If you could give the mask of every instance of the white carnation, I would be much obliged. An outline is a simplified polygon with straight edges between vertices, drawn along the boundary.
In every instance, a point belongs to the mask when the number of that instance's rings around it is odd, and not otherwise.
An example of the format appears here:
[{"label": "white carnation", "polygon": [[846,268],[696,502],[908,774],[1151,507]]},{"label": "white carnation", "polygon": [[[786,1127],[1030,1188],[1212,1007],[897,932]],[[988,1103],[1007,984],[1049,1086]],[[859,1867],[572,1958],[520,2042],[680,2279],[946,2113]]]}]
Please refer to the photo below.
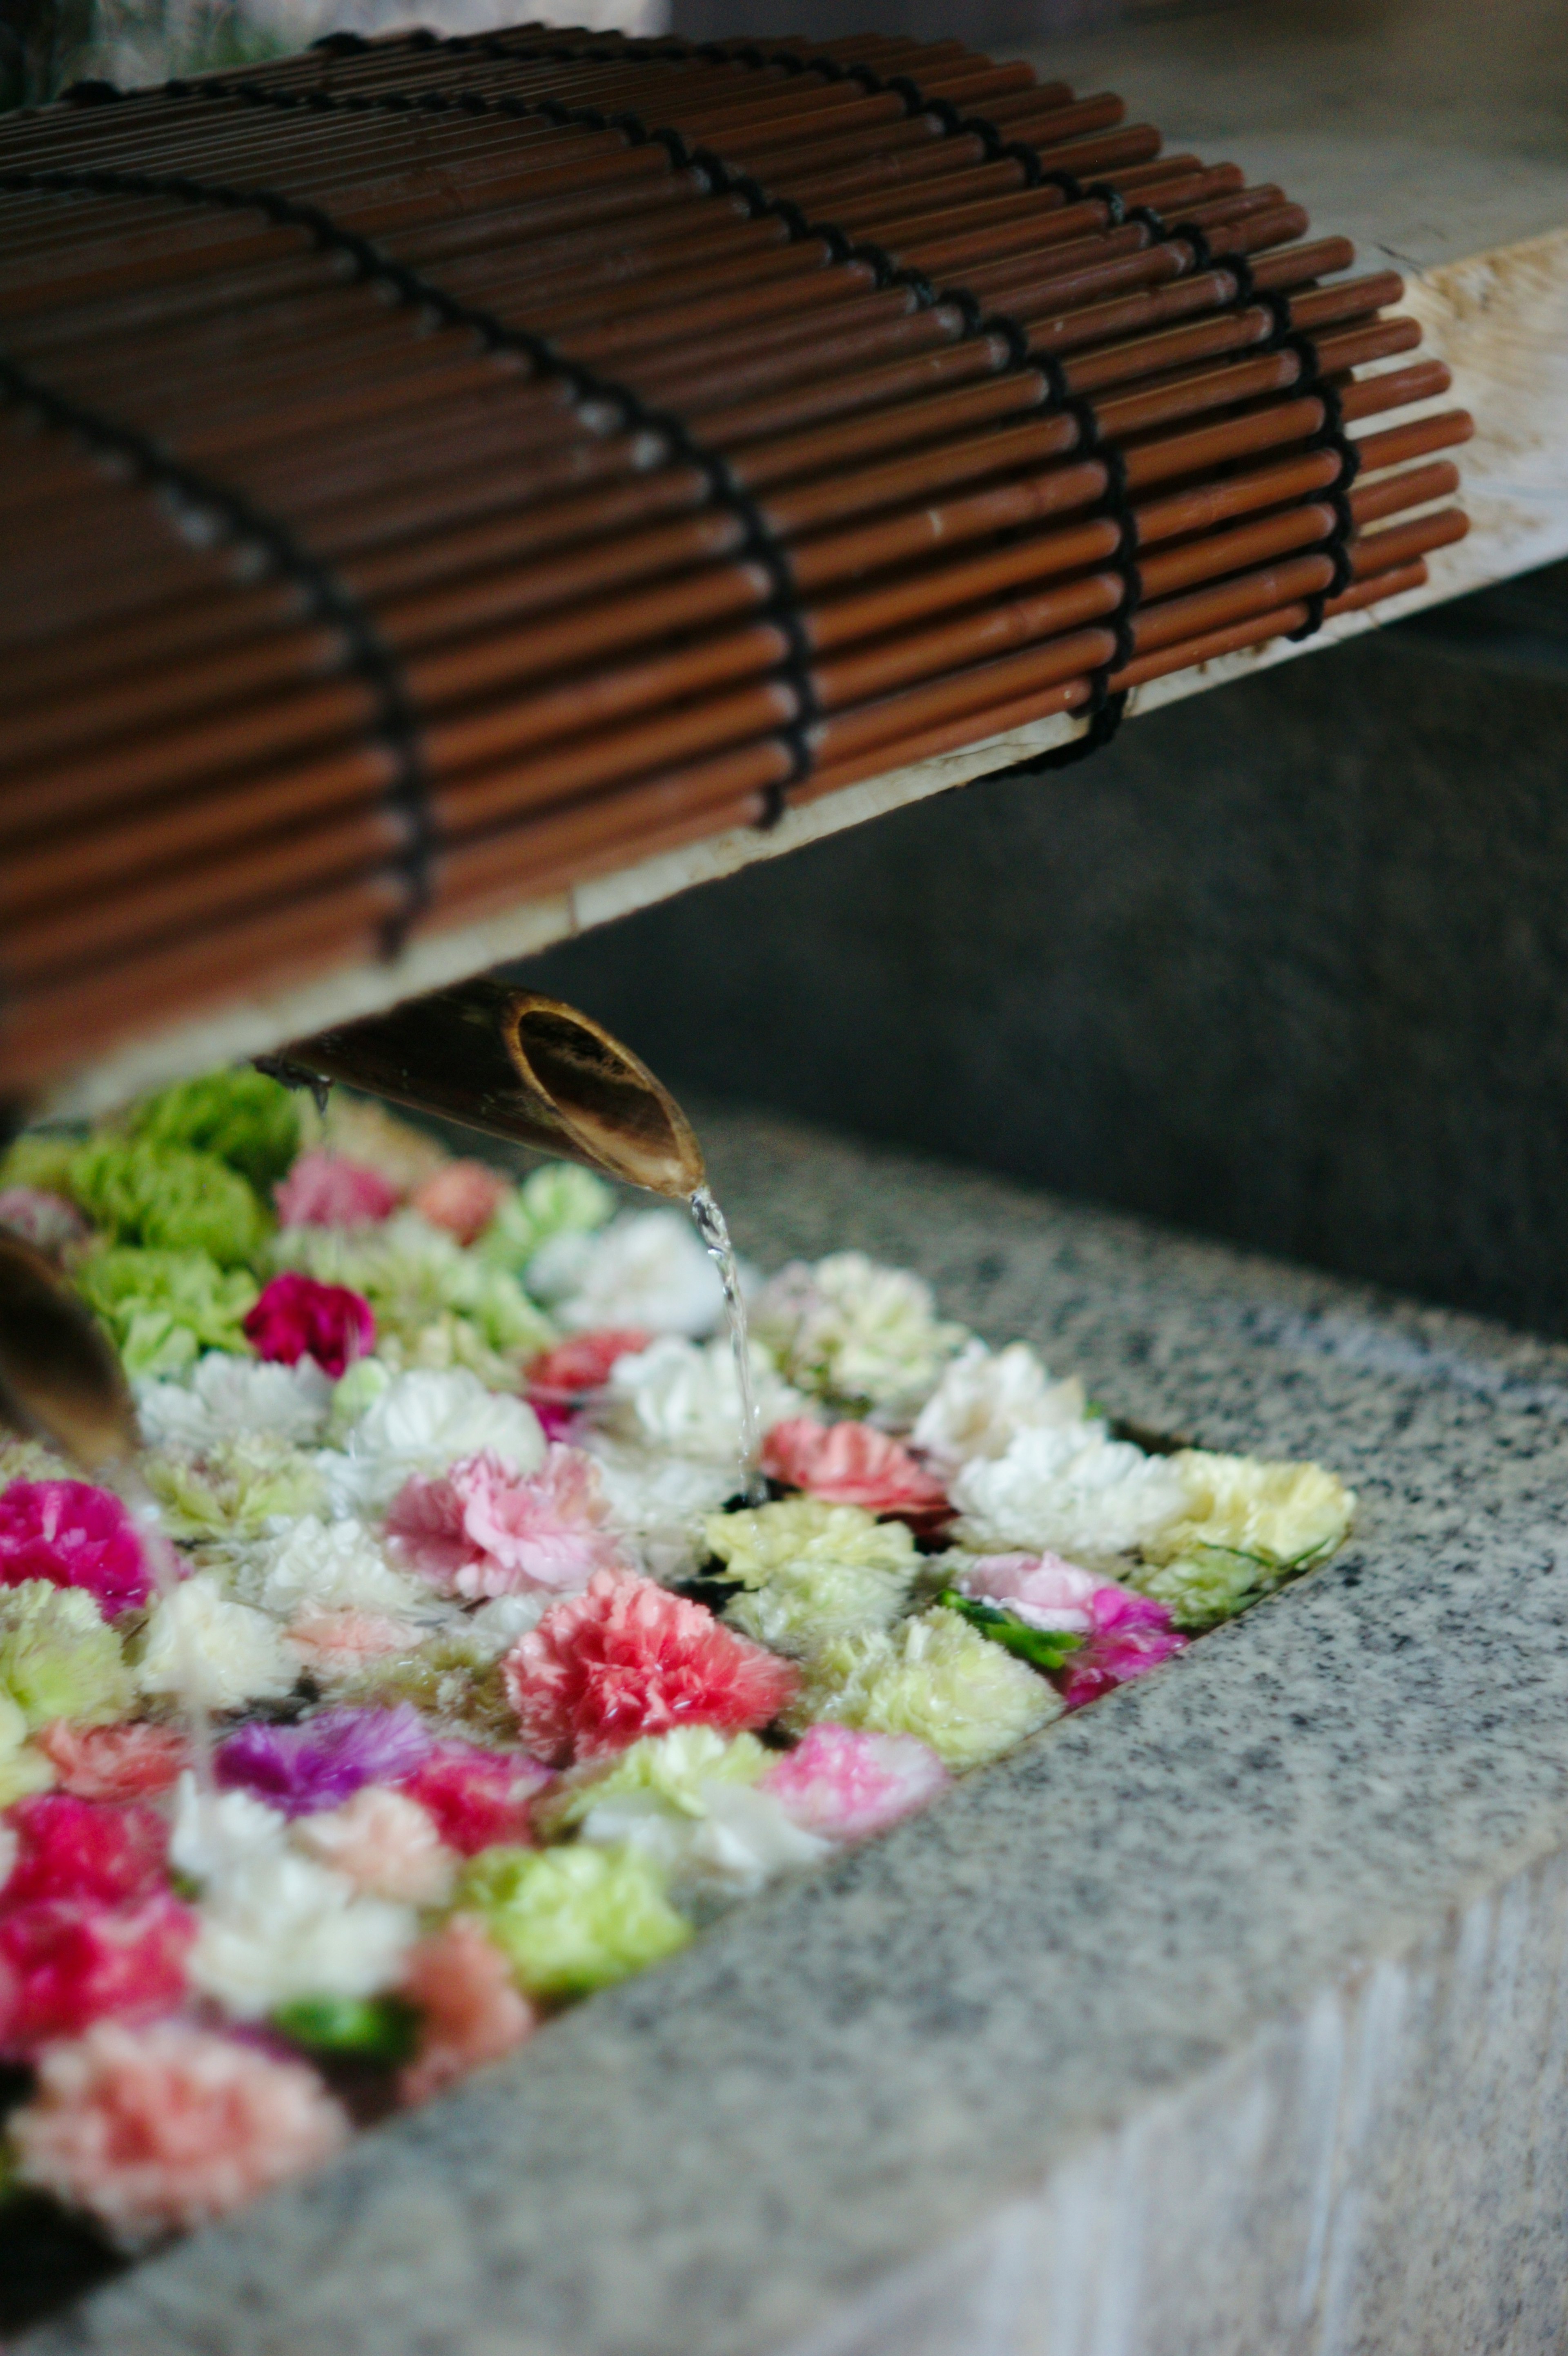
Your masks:
[{"label": "white carnation", "polygon": [[[638,1355],[621,1356],[613,1367],[599,1414],[605,1429],[623,1442],[702,1462],[725,1462],[733,1471],[742,1450],[742,1426],[739,1383],[733,1353],[727,1338],[702,1344],[667,1335]],[[806,1402],[779,1376],[770,1355],[755,1341],[749,1345],[752,1387],[760,1431],[801,1410]]]},{"label": "white carnation", "polygon": [[343,1451],[324,1451],[318,1458],[335,1512],[363,1515],[384,1512],[411,1473],[439,1476],[460,1460],[487,1450],[516,1473],[525,1476],[541,1468],[547,1447],[537,1416],[523,1400],[487,1390],[473,1372],[459,1368],[441,1371],[415,1370],[398,1376],[379,1392],[348,1436]]},{"label": "white carnation", "polygon": [[608,1327],[640,1327],[656,1333],[700,1337],[713,1332],[723,1312],[723,1294],[717,1273],[688,1217],[672,1209],[624,1213],[598,1235],[563,1234],[549,1240],[529,1263],[526,1278],[529,1291],[549,1303],[558,1323],[571,1332]]},{"label": "white carnation", "polygon": [[530,1632],[559,1597],[547,1588],[496,1597],[472,1611],[456,1614],[464,1640],[494,1659],[509,1651],[524,1634]]},{"label": "white carnation", "polygon": [[858,1251],[830,1255],[812,1266],[793,1262],[771,1280],[757,1299],[754,1320],[759,1335],[773,1348],[789,1378],[842,1409],[870,1413],[881,1423],[897,1426],[911,1419],[932,1393],[946,1362],[969,1338],[964,1327],[937,1319],[931,1287],[910,1271],[880,1265]]},{"label": "white carnation", "polygon": [[201,1357],[187,1384],[145,1377],[133,1385],[141,1429],[148,1446],[178,1448],[199,1455],[220,1440],[264,1436],[299,1446],[317,1440],[324,1431],[333,1396],[332,1381],[312,1359],[303,1358],[293,1366],[263,1362],[214,1351]]},{"label": "white carnation", "polygon": [[705,1517],[724,1504],[737,1488],[736,1461],[720,1464],[667,1455],[618,1442],[605,1433],[591,1433],[582,1443],[597,1462],[610,1507],[610,1526],[631,1545],[646,1574],[667,1584],[692,1574],[708,1554]]},{"label": "white carnation", "polygon": [[214,1879],[226,1870],[272,1852],[281,1853],[288,1837],[288,1822],[283,1814],[248,1792],[202,1790],[188,1769],[180,1776],[176,1793],[169,1855],[173,1867],[199,1883]]},{"label": "white carnation", "polygon": [[234,1709],[250,1701],[285,1696],[296,1683],[297,1666],[283,1647],[278,1629],[266,1612],[226,1600],[215,1577],[206,1572],[191,1576],[153,1607],[136,1678],[144,1694],[177,1696],[189,1706],[216,1710]]},{"label": "white carnation", "polygon": [[695,1793],[703,1813],[673,1807],[652,1794],[634,1793],[609,1798],[592,1808],[581,1823],[579,1840],[597,1846],[631,1846],[650,1855],[666,1869],[676,1894],[688,1903],[723,1903],[752,1895],[779,1874],[813,1865],[832,1853],[831,1843],[795,1826],[776,1796],[744,1783],[714,1779],[699,1784]]},{"label": "white carnation", "polygon": [[304,1515],[292,1525],[275,1544],[260,1589],[259,1601],[269,1611],[286,1621],[304,1604],[397,1615],[429,1602],[432,1594],[428,1582],[393,1568],[369,1529],[353,1518],[325,1524],[315,1515]]},{"label": "white carnation", "polygon": [[1186,1510],[1186,1492],[1168,1458],[1147,1456],[1131,1444],[1109,1440],[1104,1424],[1097,1421],[1021,1431],[1000,1458],[972,1460],[950,1484],[950,1494],[964,1518],[952,1535],[973,1552],[1050,1549],[1070,1557],[1125,1554],[1151,1542]]},{"label": "white carnation", "polygon": [[395,1982],[402,1957],[416,1935],[419,1922],[412,1907],[359,1894],[347,1878],[287,1847],[259,1847],[223,1863],[197,1908],[199,1926],[189,1965],[192,1984],[241,2019],[258,2019],[290,2000],[320,1996],[365,1997]]},{"label": "white carnation", "polygon": [[1015,1343],[996,1353],[976,1338],[947,1366],[914,1425],[911,1441],[945,1478],[975,1458],[1000,1458],[1022,1430],[1055,1428],[1085,1421],[1085,1400],[1082,1384],[1075,1377],[1052,1384],[1047,1369],[1026,1343]]}]

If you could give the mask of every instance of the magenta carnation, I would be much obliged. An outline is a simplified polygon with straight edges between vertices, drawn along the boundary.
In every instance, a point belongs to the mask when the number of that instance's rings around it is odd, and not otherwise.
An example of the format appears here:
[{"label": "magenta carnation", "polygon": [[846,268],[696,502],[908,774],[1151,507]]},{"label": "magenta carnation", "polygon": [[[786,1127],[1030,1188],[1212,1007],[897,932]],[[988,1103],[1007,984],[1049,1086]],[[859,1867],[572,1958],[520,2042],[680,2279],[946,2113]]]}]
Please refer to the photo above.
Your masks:
[{"label": "magenta carnation", "polygon": [[61,1719],[47,1724],[36,1740],[56,1771],[61,1789],[80,1798],[103,1801],[127,1801],[153,1795],[170,1788],[189,1762],[189,1740],[176,1729],[144,1723],[81,1728]]},{"label": "magenta carnation", "polygon": [[79,2035],[95,2021],[111,2016],[146,2019],[176,2008],[186,1991],[186,1961],[197,1930],[196,1916],[166,1892],[128,1905],[107,1907],[81,1900],[50,1901],[16,1908],[0,1919],[0,2054],[24,2059],[54,2040]]},{"label": "magenta carnation", "polygon": [[249,1724],[239,1729],[219,1746],[215,1760],[216,1779],[221,1787],[244,1789],[291,1818],[334,1808],[368,1783],[400,1783],[417,1770],[431,1751],[432,1740],[416,1708],[406,1702],[389,1708],[333,1708],[295,1725]]},{"label": "magenta carnation", "polygon": [[12,1810],[9,1820],[18,1838],[12,1871],[0,1890],[0,1911],[54,1900],[80,1900],[115,1905],[150,1892],[163,1882],[169,1835],[162,1819],[147,1806],[106,1806],[65,1794],[51,1793],[23,1800]]},{"label": "magenta carnation", "polygon": [[550,1770],[525,1754],[490,1751],[456,1740],[436,1744],[415,1772],[404,1779],[399,1789],[418,1802],[432,1816],[444,1845],[467,1857],[495,1845],[528,1846],[533,1839],[529,1811],[533,1799],[554,1779]]},{"label": "magenta carnation", "polygon": [[153,1587],[152,1574],[138,1535],[123,1502],[110,1492],[78,1480],[14,1481],[0,1493],[0,1586],[36,1580],[88,1590],[109,1618],[144,1603]]},{"label": "magenta carnation", "polygon": [[858,1840],[880,1832],[933,1803],[954,1780],[942,1761],[927,1744],[913,1736],[859,1731],[829,1722],[811,1727],[797,1748],[783,1756],[767,1772],[759,1787],[776,1797],[795,1822],[806,1830],[836,1840]]},{"label": "magenta carnation", "polygon": [[867,1424],[849,1420],[826,1426],[803,1416],[780,1421],[766,1434],[761,1457],[762,1468],[772,1479],[832,1504],[856,1506],[880,1515],[901,1517],[918,1528],[930,1528],[950,1517],[952,1509],[942,1483],[900,1443]]},{"label": "magenta carnation", "polygon": [[385,1220],[397,1206],[399,1197],[396,1189],[375,1169],[321,1149],[302,1154],[275,1190],[274,1197],[279,1221],[285,1226],[344,1226]]},{"label": "magenta carnation", "polygon": [[791,1699],[798,1678],[794,1666],[720,1625],[705,1608],[630,1573],[596,1572],[584,1594],[554,1604],[505,1659],[506,1686],[528,1750],[556,1764],[599,1756],[682,1725],[704,1724],[732,1734],[765,1724]]},{"label": "magenta carnation", "polygon": [[386,1526],[401,1557],[446,1591],[475,1600],[541,1588],[562,1591],[581,1590],[593,1571],[624,1566],[624,1556],[616,1539],[603,1527],[609,1511],[597,1467],[588,1455],[568,1447],[551,1444],[543,1469],[521,1479],[487,1452],[462,1461],[441,1479],[412,1475],[392,1505]]},{"label": "magenta carnation", "polygon": [[1090,1600],[1091,1632],[1081,1647],[1070,1656],[1055,1678],[1069,1711],[1079,1708],[1121,1684],[1134,1680],[1185,1648],[1188,1639],[1173,1628],[1168,1608],[1157,1601],[1112,1585],[1099,1587]]},{"label": "magenta carnation", "polygon": [[376,1323],[368,1301],[349,1288],[324,1283],[292,1270],[270,1280],[243,1322],[243,1332],[261,1359],[292,1365],[308,1355],[333,1379],[340,1378],[352,1364],[373,1349]]}]

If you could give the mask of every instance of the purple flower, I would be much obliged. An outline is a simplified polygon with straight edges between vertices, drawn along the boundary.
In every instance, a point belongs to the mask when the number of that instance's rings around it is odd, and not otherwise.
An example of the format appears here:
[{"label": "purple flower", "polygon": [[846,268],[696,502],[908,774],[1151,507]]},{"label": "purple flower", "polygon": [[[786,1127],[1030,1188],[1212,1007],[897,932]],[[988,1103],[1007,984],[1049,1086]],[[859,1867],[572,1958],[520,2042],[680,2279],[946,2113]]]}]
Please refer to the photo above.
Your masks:
[{"label": "purple flower", "polygon": [[216,1780],[222,1787],[244,1789],[292,1818],[336,1807],[368,1783],[396,1783],[419,1770],[432,1747],[432,1739],[415,1708],[405,1702],[389,1708],[337,1708],[290,1727],[255,1723],[240,1728],[219,1747],[215,1761]]}]

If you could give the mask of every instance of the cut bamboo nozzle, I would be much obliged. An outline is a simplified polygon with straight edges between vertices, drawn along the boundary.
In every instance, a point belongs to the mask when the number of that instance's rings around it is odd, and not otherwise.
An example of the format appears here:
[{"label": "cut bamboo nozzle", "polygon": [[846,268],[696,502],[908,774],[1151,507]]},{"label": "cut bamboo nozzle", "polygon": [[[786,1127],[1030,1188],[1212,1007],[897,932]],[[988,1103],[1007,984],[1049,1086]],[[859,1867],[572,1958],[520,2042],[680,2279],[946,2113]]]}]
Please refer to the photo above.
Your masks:
[{"label": "cut bamboo nozzle", "polygon": [[44,1440],[91,1476],[133,1461],[140,1446],[133,1404],[116,1355],[84,1305],[55,1272],[45,1257],[22,1237],[0,1230],[0,1424],[23,1437]]},{"label": "cut bamboo nozzle", "polygon": [[565,1157],[660,1195],[685,1200],[706,1180],[703,1156],[691,1125],[669,1092],[640,1059],[590,1016],[553,999],[479,980],[409,1001],[384,1016],[368,1019],[290,1046],[283,1060],[301,1070],[553,1155]]}]

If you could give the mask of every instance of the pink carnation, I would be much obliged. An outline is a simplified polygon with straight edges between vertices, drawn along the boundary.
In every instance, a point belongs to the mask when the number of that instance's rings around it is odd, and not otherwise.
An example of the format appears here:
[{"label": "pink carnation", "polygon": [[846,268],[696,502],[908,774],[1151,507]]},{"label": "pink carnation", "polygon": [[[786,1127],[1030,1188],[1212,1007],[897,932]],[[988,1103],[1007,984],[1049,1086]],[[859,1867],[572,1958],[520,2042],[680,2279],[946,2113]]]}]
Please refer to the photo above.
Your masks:
[{"label": "pink carnation", "polygon": [[445,1845],[467,1857],[497,1845],[526,1846],[533,1841],[529,1810],[533,1800],[553,1779],[552,1771],[523,1754],[489,1751],[455,1740],[438,1744],[415,1773],[404,1779],[399,1789],[421,1805],[432,1818]]},{"label": "pink carnation", "polygon": [[458,1860],[443,1844],[431,1813],[406,1794],[381,1786],[365,1786],[339,1809],[305,1818],[295,1827],[294,1841],[320,1862],[345,1875],[360,1889],[384,1898],[421,1906],[440,1905],[450,1899]]},{"label": "pink carnation", "polygon": [[79,2035],[95,2021],[109,2016],[148,2019],[176,2008],[185,1993],[186,1962],[197,1928],[195,1914],[171,1896],[159,1894],[130,1905],[110,1908],[84,1901],[51,1901],[17,1908],[0,1920],[0,2053],[22,2059],[56,2039]]},{"label": "pink carnation", "polygon": [[151,1796],[171,1788],[190,1760],[188,1738],[175,1729],[139,1723],[81,1729],[61,1719],[45,1726],[36,1742],[56,1770],[61,1789],[82,1799],[115,1802]]},{"label": "pink carnation", "polygon": [[242,1323],[245,1335],[261,1359],[292,1365],[308,1355],[333,1379],[340,1378],[353,1363],[372,1350],[377,1328],[368,1301],[349,1288],[323,1283],[306,1275],[290,1270],[269,1280]]},{"label": "pink carnation", "polygon": [[643,1328],[592,1329],[571,1336],[537,1356],[528,1367],[528,1382],[530,1398],[536,1393],[547,1398],[574,1400],[604,1386],[620,1357],[640,1354],[651,1344],[654,1335]]},{"label": "pink carnation", "polygon": [[486,1165],[473,1160],[454,1160],[422,1183],[411,1198],[411,1207],[432,1224],[449,1231],[464,1247],[474,1244],[492,1222],[509,1191],[507,1182]]},{"label": "pink carnation", "polygon": [[856,1840],[873,1835],[932,1804],[953,1780],[935,1751],[913,1736],[858,1731],[830,1722],[812,1726],[797,1748],[783,1756],[764,1775],[760,1788],[774,1794],[798,1826],[833,1840]]},{"label": "pink carnation", "polygon": [[509,1965],[476,1915],[458,1913],[409,1953],[401,1989],[420,2008],[423,2017],[417,2056],[400,2074],[399,2092],[405,2104],[423,2102],[479,2066],[499,2060],[528,2038],[537,2024],[535,2013],[513,1984]]},{"label": "pink carnation", "polygon": [[48,1901],[80,1900],[112,1905],[147,1894],[164,1882],[168,1835],[163,1820],[146,1806],[109,1807],[67,1794],[52,1793],[23,1800],[11,1811],[10,1821],[18,1839],[13,1869],[0,1890],[0,1911]]},{"label": "pink carnation", "polygon": [[977,1558],[968,1564],[955,1583],[961,1593],[976,1600],[1005,1605],[1018,1617],[1036,1628],[1086,1634],[1093,1624],[1091,1609],[1093,1597],[1104,1590],[1120,1593],[1115,1584],[1049,1551],[1039,1555],[1015,1553]]},{"label": "pink carnation", "polygon": [[1091,1632],[1083,1646],[1070,1656],[1055,1678],[1069,1711],[1083,1706],[1119,1685],[1137,1678],[1186,1647],[1187,1638],[1173,1628],[1168,1608],[1159,1601],[1112,1585],[1098,1588],[1090,1601]]},{"label": "pink carnation", "polygon": [[63,1254],[69,1248],[86,1239],[91,1229],[71,1201],[54,1193],[25,1186],[0,1189],[0,1227],[6,1227],[54,1258]]},{"label": "pink carnation", "polygon": [[423,1633],[411,1623],[395,1618],[307,1602],[283,1630],[286,1641],[298,1652],[305,1667],[327,1675],[347,1675],[366,1663],[415,1651]]},{"label": "pink carnation", "polygon": [[91,1592],[109,1618],[145,1602],[152,1589],[152,1575],[139,1537],[121,1499],[105,1490],[73,1479],[38,1482],[15,1481],[0,1492],[0,1586],[41,1580],[60,1587],[77,1587]]},{"label": "pink carnation", "polygon": [[385,1220],[398,1205],[399,1193],[378,1170],[324,1150],[314,1150],[300,1156],[274,1192],[278,1217],[283,1226],[347,1226]]},{"label": "pink carnation", "polygon": [[826,1426],[802,1416],[776,1423],[765,1436],[761,1460],[763,1470],[775,1481],[836,1505],[858,1506],[877,1515],[900,1517],[924,1530],[950,1517],[952,1510],[943,1485],[898,1441],[865,1424],[849,1420]]},{"label": "pink carnation", "polygon": [[586,1453],[552,1443],[541,1472],[521,1479],[488,1452],[462,1461],[439,1479],[412,1475],[393,1503],[386,1526],[402,1558],[447,1592],[476,1599],[540,1589],[579,1590],[595,1571],[621,1567],[625,1561],[619,1542],[603,1527],[609,1510],[597,1467]]},{"label": "pink carnation", "polygon": [[186,2023],[173,2021],[137,2030],[105,2022],[74,2043],[58,2046],[41,2058],[36,2096],[9,2121],[23,2179],[97,2217],[123,2240],[133,2243],[166,2231],[191,2228],[230,2212],[268,2190],[332,2157],[348,2139],[348,2120],[312,2069]]},{"label": "pink carnation", "polygon": [[765,1724],[792,1698],[798,1675],[794,1666],[720,1624],[705,1608],[633,1574],[596,1572],[584,1594],[554,1604],[507,1657],[503,1665],[507,1689],[528,1749],[558,1764],[614,1751],[641,1738],[688,1724],[706,1724],[732,1734]]}]

